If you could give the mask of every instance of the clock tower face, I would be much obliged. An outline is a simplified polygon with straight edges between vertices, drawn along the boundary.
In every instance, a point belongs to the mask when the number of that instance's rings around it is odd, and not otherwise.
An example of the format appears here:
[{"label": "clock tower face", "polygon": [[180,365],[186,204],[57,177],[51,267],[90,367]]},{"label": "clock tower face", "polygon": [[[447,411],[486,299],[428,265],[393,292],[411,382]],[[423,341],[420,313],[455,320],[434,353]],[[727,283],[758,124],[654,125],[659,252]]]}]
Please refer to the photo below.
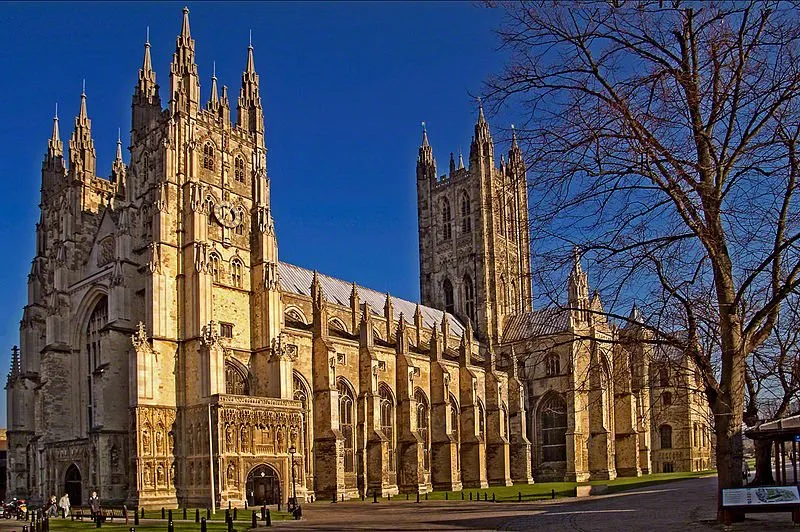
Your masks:
[{"label": "clock tower face", "polygon": [[241,223],[240,216],[238,212],[229,201],[223,201],[214,206],[214,215],[221,225],[227,228],[234,228]]}]

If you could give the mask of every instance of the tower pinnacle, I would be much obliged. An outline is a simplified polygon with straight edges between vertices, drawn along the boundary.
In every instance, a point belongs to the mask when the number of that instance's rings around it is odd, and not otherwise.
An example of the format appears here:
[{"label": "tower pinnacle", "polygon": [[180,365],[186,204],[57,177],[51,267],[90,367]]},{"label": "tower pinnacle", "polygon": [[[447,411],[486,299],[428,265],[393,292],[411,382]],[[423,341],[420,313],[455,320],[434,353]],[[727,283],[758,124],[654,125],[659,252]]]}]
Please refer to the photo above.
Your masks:
[{"label": "tower pinnacle", "polygon": [[47,157],[51,159],[58,157],[63,157],[63,144],[60,138],[58,119],[58,105],[56,102],[55,110],[55,114],[53,118],[53,128],[51,137],[48,141],[48,148]]},{"label": "tower pinnacle", "polygon": [[238,101],[238,114],[237,125],[253,133],[264,134],[263,112],[259,92],[259,77],[255,70],[254,61],[254,51],[251,40],[248,48],[246,66],[242,76],[242,84]]},{"label": "tower pinnacle", "polygon": [[70,171],[75,179],[80,179],[83,177],[93,177],[95,174],[95,168],[96,156],[91,135],[91,122],[88,117],[85,86],[85,79],[84,81],[81,94],[81,100],[79,112],[75,119],[75,126],[69,144],[69,153]]}]

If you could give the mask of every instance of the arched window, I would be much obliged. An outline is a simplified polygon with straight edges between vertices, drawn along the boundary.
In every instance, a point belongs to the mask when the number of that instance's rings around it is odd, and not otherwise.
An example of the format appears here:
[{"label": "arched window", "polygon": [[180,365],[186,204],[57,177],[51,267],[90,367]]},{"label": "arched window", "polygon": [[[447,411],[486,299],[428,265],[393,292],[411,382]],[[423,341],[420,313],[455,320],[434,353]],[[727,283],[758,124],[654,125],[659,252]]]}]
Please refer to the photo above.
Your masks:
[{"label": "arched window", "polygon": [[102,296],[95,306],[89,318],[86,330],[86,345],[88,374],[87,379],[87,388],[88,428],[91,429],[94,425],[94,414],[93,373],[102,363],[102,356],[101,343],[102,331],[108,321],[108,301],[106,296]]},{"label": "arched window", "polygon": [[423,442],[423,467],[425,471],[430,470],[430,442],[429,419],[429,409],[427,399],[424,393],[420,388],[415,391],[415,400],[417,404],[416,408],[417,418],[417,428],[420,436]]},{"label": "arched window", "polygon": [[558,354],[553,353],[546,356],[546,376],[551,377],[556,376],[560,374],[560,360]]},{"label": "arched window", "polygon": [[225,364],[225,376],[226,394],[237,395],[249,395],[249,383],[246,373],[240,368],[232,362],[226,361]]},{"label": "arched window", "polygon": [[478,433],[481,440],[483,440],[485,436],[485,409],[482,402],[478,401]]},{"label": "arched window", "polygon": [[663,406],[667,407],[672,405],[672,396],[671,392],[663,392],[662,395]]},{"label": "arched window", "polygon": [[342,379],[340,379],[337,387],[339,394],[339,419],[341,432],[344,440],[344,468],[345,472],[355,472],[354,451],[355,447],[354,418],[353,405],[354,407],[354,399],[353,394],[348,384]]},{"label": "arched window", "polygon": [[240,155],[235,158],[234,167],[234,178],[236,182],[245,183],[245,165],[244,158]]},{"label": "arched window", "polygon": [[449,201],[443,197],[441,205],[442,218],[443,234],[443,240],[450,240],[452,236],[452,217],[450,205]]},{"label": "arched window", "polygon": [[661,449],[670,449],[673,447],[672,436],[672,426],[665,424],[659,427],[660,440],[661,444]]},{"label": "arched window", "polygon": [[243,284],[242,279],[243,266],[241,261],[238,259],[233,259],[231,263],[231,282],[233,286],[238,288],[242,288]]},{"label": "arched window", "polygon": [[454,305],[454,297],[453,286],[449,279],[445,279],[443,283],[444,301],[445,311],[452,314],[455,310]]},{"label": "arched window", "polygon": [[466,234],[471,233],[472,229],[471,218],[471,210],[470,199],[468,195],[464,193],[461,199],[461,230],[462,234]]},{"label": "arched window", "polygon": [[501,276],[499,287],[497,295],[497,307],[500,313],[507,313],[506,304],[506,292],[507,288],[505,279]]},{"label": "arched window", "polygon": [[214,147],[211,142],[206,142],[203,147],[203,161],[202,165],[204,169],[214,171],[215,167],[215,160]]},{"label": "arched window", "polygon": [[474,287],[471,278],[466,274],[463,280],[465,312],[468,318],[475,324],[476,320],[475,313],[475,296]]},{"label": "arched window", "polygon": [[450,406],[449,404],[450,422],[450,434],[455,442],[457,447],[456,451],[456,469],[460,471],[460,410],[455,397],[451,393],[449,397]]},{"label": "arched window", "polygon": [[220,258],[216,253],[212,253],[209,257],[209,271],[211,275],[213,282],[220,283]]},{"label": "arched window", "polygon": [[659,372],[659,386],[664,387],[669,386],[669,373],[668,369],[665,364],[660,366],[658,370]]},{"label": "arched window", "polygon": [[236,235],[240,236],[244,234],[245,226],[245,212],[243,208],[239,206],[238,213],[238,222],[239,222],[236,226],[234,230]]},{"label": "arched window", "polygon": [[511,240],[516,237],[517,224],[516,215],[516,211],[513,204],[513,196],[508,199],[508,211],[507,234],[507,238]]},{"label": "arched window", "polygon": [[560,395],[553,393],[544,399],[539,408],[539,421],[541,433],[541,454],[543,462],[551,462],[566,461],[566,447],[567,413],[566,403]]},{"label": "arched window", "polygon": [[294,395],[294,400],[301,402],[302,418],[302,449],[304,470],[307,475],[311,473],[311,444],[312,440],[311,429],[311,420],[312,408],[309,390],[301,378],[295,373],[293,377]]},{"label": "arched window", "polygon": [[390,472],[396,472],[395,435],[395,413],[394,400],[390,391],[385,384],[381,384],[380,389],[380,420],[381,428],[388,441],[388,468]]}]

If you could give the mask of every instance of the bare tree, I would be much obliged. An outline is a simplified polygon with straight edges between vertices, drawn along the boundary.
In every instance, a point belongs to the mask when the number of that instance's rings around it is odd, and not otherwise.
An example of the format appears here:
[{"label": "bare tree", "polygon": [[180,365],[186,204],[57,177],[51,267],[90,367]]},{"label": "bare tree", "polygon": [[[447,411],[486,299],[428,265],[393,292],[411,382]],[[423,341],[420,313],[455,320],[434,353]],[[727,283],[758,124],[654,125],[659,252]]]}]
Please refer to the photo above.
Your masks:
[{"label": "bare tree", "polygon": [[747,359],[770,336],[783,300],[797,288],[800,266],[797,187],[800,84],[798,53],[800,10],[794,2],[581,1],[541,1],[506,4],[507,19],[499,34],[511,55],[504,71],[488,81],[489,101],[496,109],[507,104],[524,110],[526,119],[517,133],[528,155],[534,271],[541,273],[535,281],[542,294],[556,286],[548,272],[563,278],[563,272],[547,267],[562,264],[574,245],[580,246],[587,259],[602,265],[601,284],[611,313],[633,297],[641,301],[645,324],[655,336],[690,354],[701,374],[705,394],[714,415],[719,488],[741,486],[742,437]]},{"label": "bare tree", "polygon": [[[800,298],[794,295],[785,301],[771,334],[762,345],[757,348],[748,362],[746,377],[746,403],[744,419],[747,426],[754,428],[765,422],[771,421],[790,415],[792,406],[800,397]],[[763,440],[754,440],[756,463],[753,485],[766,485],[774,482],[771,465],[771,442]]]}]

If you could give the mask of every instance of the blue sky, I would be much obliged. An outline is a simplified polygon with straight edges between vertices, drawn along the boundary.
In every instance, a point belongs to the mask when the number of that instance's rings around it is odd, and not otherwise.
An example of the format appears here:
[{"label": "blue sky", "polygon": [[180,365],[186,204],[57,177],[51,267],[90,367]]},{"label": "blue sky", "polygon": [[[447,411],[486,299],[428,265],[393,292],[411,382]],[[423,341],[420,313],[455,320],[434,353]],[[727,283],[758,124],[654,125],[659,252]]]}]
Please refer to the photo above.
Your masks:
[{"label": "blue sky", "polygon": [[[264,102],[269,171],[281,259],[415,301],[419,297],[415,173],[416,154],[421,137],[420,121],[426,121],[440,173],[446,171],[450,151],[468,150],[476,112],[475,100],[487,75],[500,69],[505,56],[493,31],[501,21],[502,13],[467,2],[433,3],[195,3],[188,4],[204,103],[207,99],[214,60],[219,84],[228,84],[233,101],[238,93],[250,29]],[[26,280],[34,250],[34,231],[38,210],[41,162],[52,125],[53,108],[58,101],[62,139],[66,146],[78,108],[82,79],[86,80],[87,101],[98,158],[98,174],[109,175],[118,127],[127,146],[132,92],[141,63],[146,26],[150,27],[153,61],[165,106],[168,99],[169,64],[180,27],[182,3],[5,3],[0,10],[0,59],[4,82],[3,119],[0,123],[0,172],[5,188],[0,197],[0,238],[7,256],[0,268],[0,286],[6,296],[0,318],[0,374],[8,370],[11,346],[19,343],[18,324],[27,296]],[[496,140],[508,137],[503,131],[513,120],[511,113],[490,118]],[[0,425],[5,426],[5,394],[0,394]]]}]

